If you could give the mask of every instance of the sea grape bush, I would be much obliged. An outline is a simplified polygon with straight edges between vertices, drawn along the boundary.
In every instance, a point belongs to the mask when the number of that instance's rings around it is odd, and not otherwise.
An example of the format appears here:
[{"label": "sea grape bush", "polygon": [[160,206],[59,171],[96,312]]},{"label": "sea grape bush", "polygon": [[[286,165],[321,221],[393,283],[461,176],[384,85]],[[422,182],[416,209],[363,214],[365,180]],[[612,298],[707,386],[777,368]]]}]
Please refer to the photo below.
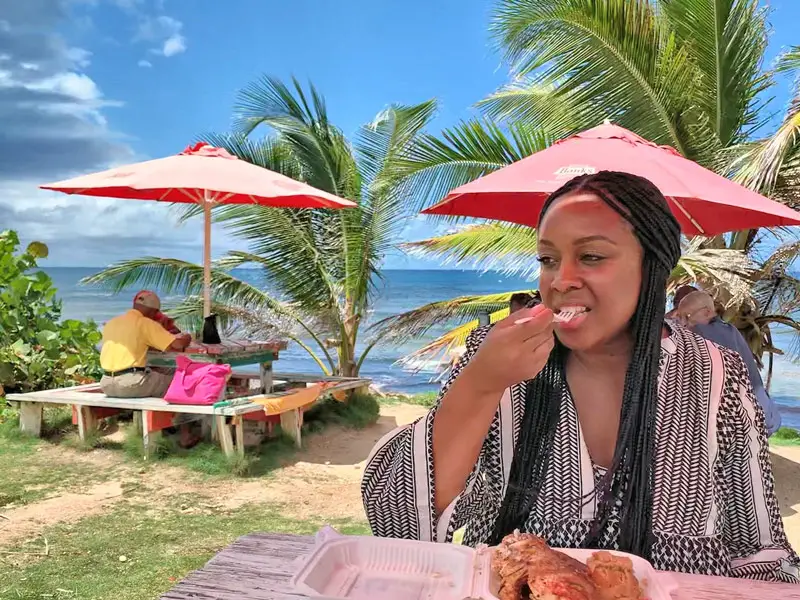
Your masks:
[{"label": "sea grape bush", "polygon": [[95,323],[69,319],[61,320],[61,303],[56,296],[57,292],[50,277],[39,269],[38,261],[48,256],[47,246],[39,242],[33,242],[22,252],[17,234],[13,231],[2,231],[0,235],[0,393],[33,391],[82,383],[93,380],[99,376],[99,356],[96,348],[101,336]]}]

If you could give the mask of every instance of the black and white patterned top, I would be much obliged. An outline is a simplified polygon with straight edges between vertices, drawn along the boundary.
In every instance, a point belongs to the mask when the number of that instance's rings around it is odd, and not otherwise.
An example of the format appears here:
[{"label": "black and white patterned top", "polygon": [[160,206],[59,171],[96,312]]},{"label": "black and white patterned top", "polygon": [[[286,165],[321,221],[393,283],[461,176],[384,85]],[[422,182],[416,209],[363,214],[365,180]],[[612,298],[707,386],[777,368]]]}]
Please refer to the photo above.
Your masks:
[{"label": "black and white patterned top", "polygon": [[[670,324],[670,335],[662,340],[657,415],[653,528],[655,537],[651,559],[656,569],[800,583],[800,561],[787,541],[776,497],[762,410],[754,400],[746,368],[738,354],[717,346],[679,326]],[[526,383],[522,383],[506,390],[465,489],[440,516],[435,515],[432,442],[435,408],[415,423],[396,429],[379,441],[368,459],[362,483],[362,497],[374,535],[450,543],[456,530],[463,534],[463,543],[473,546],[488,540],[502,502],[523,414]],[[523,529],[542,536],[554,547],[579,547],[590,531],[596,508],[595,486],[598,472],[588,453],[571,396],[565,388],[550,466],[537,503],[533,508]],[[442,395],[477,350],[489,327],[474,331],[467,343],[467,350],[443,388]],[[619,531],[612,519],[602,546],[614,550]]]}]

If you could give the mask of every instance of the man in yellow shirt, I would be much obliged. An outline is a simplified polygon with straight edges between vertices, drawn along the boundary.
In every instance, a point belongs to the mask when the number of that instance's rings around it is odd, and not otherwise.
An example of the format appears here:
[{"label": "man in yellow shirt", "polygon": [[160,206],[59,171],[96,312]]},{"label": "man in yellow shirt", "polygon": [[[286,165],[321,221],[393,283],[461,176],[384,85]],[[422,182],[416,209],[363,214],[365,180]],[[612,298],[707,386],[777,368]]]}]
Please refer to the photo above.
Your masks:
[{"label": "man in yellow shirt", "polygon": [[160,301],[157,295],[150,291],[145,290],[136,294],[131,310],[110,320],[104,327],[100,361],[104,374],[99,385],[106,396],[120,398],[163,397],[169,386],[173,375],[152,370],[145,365],[148,349],[163,351],[184,351],[192,339],[188,334],[173,335],[154,319],[160,310]]}]

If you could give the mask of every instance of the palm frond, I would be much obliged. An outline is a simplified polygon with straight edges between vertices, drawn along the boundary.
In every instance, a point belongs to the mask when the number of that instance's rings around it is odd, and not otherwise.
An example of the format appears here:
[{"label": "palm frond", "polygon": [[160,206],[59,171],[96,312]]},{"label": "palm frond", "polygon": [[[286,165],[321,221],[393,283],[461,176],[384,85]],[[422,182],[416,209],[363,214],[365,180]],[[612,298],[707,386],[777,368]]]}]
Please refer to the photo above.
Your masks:
[{"label": "palm frond", "polygon": [[[445,333],[416,351],[399,359],[397,364],[412,372],[418,372],[422,370],[439,370],[451,363],[455,357],[460,355],[465,346],[467,338],[472,332],[480,326],[480,321],[476,319],[458,326]],[[489,314],[489,323],[495,323],[507,317],[510,313],[510,309],[506,307]]]},{"label": "palm frond", "polygon": [[[99,285],[117,293],[135,285],[157,289],[167,294],[177,293],[192,294],[202,290],[203,280],[203,266],[178,259],[151,257],[143,257],[118,262],[99,272],[82,279],[80,283],[86,285]],[[212,267],[212,279],[227,281],[231,276],[221,269]]]},{"label": "palm frond", "polygon": [[491,119],[508,123],[534,123],[547,124],[547,128],[554,139],[561,139],[579,131],[584,130],[599,124],[597,110],[591,110],[587,103],[581,103],[573,100],[573,96],[558,86],[542,82],[541,74],[528,77],[518,76],[510,83],[505,85],[477,104],[484,114]]},{"label": "palm frond", "polygon": [[681,285],[699,283],[726,306],[736,306],[751,299],[751,288],[756,267],[745,252],[726,248],[707,248],[703,246],[705,240],[698,237],[684,245],[682,255],[668,282],[668,291],[672,291]]},{"label": "palm frond", "polygon": [[[728,169],[737,181],[750,188],[772,197],[793,207],[800,207],[800,77],[795,82],[795,89],[782,123],[774,134],[756,142],[746,142],[730,150],[728,155],[729,163]],[[800,47],[794,47],[780,57],[775,68],[776,72],[795,75],[800,72]]]},{"label": "palm frond", "polygon": [[296,78],[292,78],[292,87],[288,86],[279,78],[266,75],[248,85],[240,92],[234,109],[235,113],[234,129],[246,136],[260,125],[265,124],[269,126],[294,126],[298,125],[313,126],[318,123],[321,129],[329,124],[324,101],[313,86],[310,86],[311,101]]},{"label": "palm frond", "polygon": [[788,74],[792,76],[797,76],[800,72],[800,45],[796,45],[791,47],[785,52],[780,55],[777,61],[774,69],[776,73],[784,74]]},{"label": "palm frond", "polygon": [[456,319],[476,319],[482,314],[492,314],[507,308],[512,295],[519,293],[532,293],[536,290],[517,290],[502,293],[474,296],[466,296],[430,303],[413,310],[381,320],[373,325],[371,329],[379,332],[392,342],[398,344],[423,336],[434,327],[446,324]]},{"label": "palm frond", "polygon": [[681,44],[688,50],[693,64],[697,66],[702,75],[697,81],[694,95],[702,112],[711,118],[714,131],[723,147],[744,141],[759,124],[757,96],[771,84],[769,76],[761,74],[762,63],[767,43],[767,9],[760,7],[758,0],[738,0],[722,2],[710,2],[703,0],[660,0],[659,4],[671,30],[675,32]]},{"label": "palm frond", "polygon": [[509,124],[505,130],[490,120],[471,120],[443,130],[440,136],[424,135],[410,148],[406,156],[398,161],[398,173],[406,179],[417,203],[414,208],[419,209],[438,201],[452,189],[510,164],[546,148],[557,138],[543,128],[521,122]]},{"label": "palm frond", "polygon": [[680,153],[692,157],[696,154],[688,131],[692,120],[689,110],[693,104],[692,95],[699,73],[689,59],[688,52],[666,28],[651,2],[619,0],[593,1],[553,0],[500,0],[496,5],[491,30],[502,48],[514,75],[525,77],[535,73],[539,86],[551,86],[555,89],[549,101],[554,103],[565,102],[578,109],[578,115],[595,115],[598,124],[605,117],[658,143],[674,146]]},{"label": "palm frond", "polygon": [[352,218],[344,219],[346,249],[345,260],[355,267],[347,270],[350,275],[345,283],[346,292],[361,312],[365,311],[370,294],[375,291],[373,283],[378,276],[385,254],[395,246],[398,237],[412,211],[408,198],[410,190],[402,181],[402,174],[398,172],[398,161],[403,158],[433,117],[436,109],[436,101],[431,100],[415,105],[394,105],[381,112],[372,122],[362,127],[356,138],[354,150],[365,186],[362,191],[361,211],[347,216]]},{"label": "palm frond", "polygon": [[260,124],[269,127],[289,149],[301,167],[304,181],[315,187],[348,199],[357,199],[359,195],[360,181],[354,157],[344,134],[329,121],[324,100],[312,84],[307,92],[297,80],[293,78],[291,88],[278,78],[266,76],[248,85],[239,95],[234,116],[235,132],[247,138]]},{"label": "palm frond", "polygon": [[[252,340],[264,340],[278,337],[297,343],[317,364],[327,376],[335,369],[335,364],[322,343],[314,337],[321,352],[322,358],[303,340],[302,335],[312,330],[313,323],[304,323],[288,317],[289,312],[282,314],[267,310],[225,302],[212,302],[211,310],[217,317],[218,326],[224,331],[227,337],[239,337]],[[178,304],[169,308],[169,313],[188,331],[202,331],[204,300],[199,296],[191,296],[184,299]],[[327,365],[322,359],[327,358]]]},{"label": "palm frond", "polygon": [[768,313],[790,315],[800,309],[800,281],[790,273],[790,269],[800,253],[800,241],[794,239],[779,246],[763,261],[759,274],[754,283],[752,292],[754,300],[762,313]]},{"label": "palm frond", "polygon": [[485,270],[499,270],[508,274],[515,274],[532,279],[538,275],[539,265],[537,258],[537,235],[534,229],[518,225],[502,223],[491,223],[465,227],[455,232],[441,236],[401,245],[411,254],[442,259],[444,264],[466,265]]}]

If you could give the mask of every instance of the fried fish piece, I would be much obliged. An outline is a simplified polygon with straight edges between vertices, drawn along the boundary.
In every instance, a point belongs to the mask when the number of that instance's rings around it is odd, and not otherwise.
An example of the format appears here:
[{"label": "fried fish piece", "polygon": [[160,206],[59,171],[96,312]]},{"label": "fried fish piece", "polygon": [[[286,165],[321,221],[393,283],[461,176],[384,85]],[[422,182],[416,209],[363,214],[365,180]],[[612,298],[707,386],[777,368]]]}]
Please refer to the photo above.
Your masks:
[{"label": "fried fish piece", "polygon": [[528,562],[539,553],[549,551],[549,547],[543,539],[534,535],[521,533],[516,529],[512,534],[507,535],[494,550],[491,563],[492,571],[500,579],[500,586],[498,596],[500,600],[525,600],[529,599],[528,578]]},{"label": "fried fish piece", "polygon": [[590,576],[600,593],[599,600],[644,600],[644,593],[638,580],[634,574],[632,561],[627,557],[614,555],[606,551],[600,551],[595,553],[588,559],[587,564]]},{"label": "fried fish piece", "polygon": [[590,578],[587,566],[567,555],[552,549],[539,554],[534,559],[528,563],[528,586],[530,590],[530,598],[537,600],[599,600],[595,584]]},{"label": "fried fish piece", "polygon": [[582,563],[560,552],[554,550],[540,537],[515,531],[501,541],[492,558],[492,570],[500,579],[500,588],[498,596],[502,600],[598,600],[594,583],[589,576],[588,568]]}]

